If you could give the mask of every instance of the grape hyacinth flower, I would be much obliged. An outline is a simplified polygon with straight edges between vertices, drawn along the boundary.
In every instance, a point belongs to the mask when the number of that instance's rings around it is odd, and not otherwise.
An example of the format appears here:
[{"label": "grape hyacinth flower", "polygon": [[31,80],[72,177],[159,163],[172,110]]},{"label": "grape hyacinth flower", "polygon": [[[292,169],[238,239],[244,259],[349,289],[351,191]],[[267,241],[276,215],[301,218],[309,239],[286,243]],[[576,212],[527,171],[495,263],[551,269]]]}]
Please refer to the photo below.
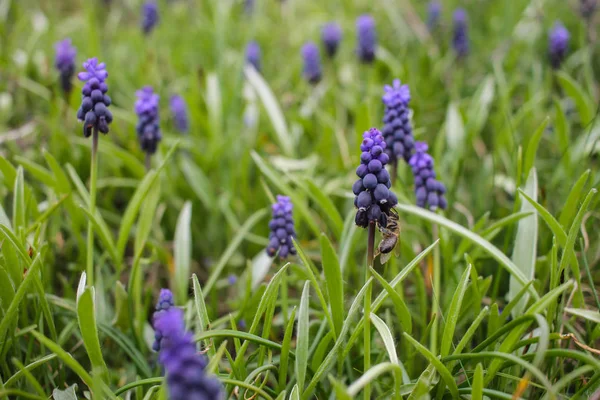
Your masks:
[{"label": "grape hyacinth flower", "polygon": [[318,83],[322,79],[321,63],[319,49],[313,42],[307,42],[302,48],[301,52],[304,63],[303,74],[305,78],[309,83],[314,84]]},{"label": "grape hyacinth flower", "polygon": [[244,10],[246,14],[252,14],[254,10],[255,6],[255,0],[244,0]]},{"label": "grape hyacinth flower", "polygon": [[177,95],[173,95],[170,99],[170,105],[171,111],[173,115],[174,123],[177,130],[182,133],[187,133],[189,129],[188,110],[185,101],[181,96]]},{"label": "grape hyacinth flower", "polygon": [[192,333],[185,330],[182,310],[173,307],[158,315],[155,322],[155,329],[160,330],[163,335],[159,357],[159,361],[164,367],[169,396],[169,400],[220,400],[224,398],[224,392],[221,382],[215,377],[208,375],[205,370],[208,362],[205,356],[197,352],[196,347]]},{"label": "grape hyacinth flower", "polygon": [[75,70],[76,49],[71,45],[71,39],[67,38],[55,44],[56,55],[55,58],[55,66],[60,75],[60,83],[63,90],[68,95],[72,89],[72,80]]},{"label": "grape hyacinth flower", "polygon": [[396,79],[391,86],[387,85],[383,88],[385,92],[382,98],[385,108],[383,121],[384,125],[382,133],[386,143],[385,151],[395,165],[399,159],[403,159],[408,162],[412,154],[414,147],[414,139],[412,131],[412,127],[409,118],[409,103],[411,99],[410,92],[408,85],[402,85],[400,80]]},{"label": "grape hyacinth flower", "polygon": [[293,216],[293,205],[289,197],[278,195],[276,203],[272,205],[272,219],[269,223],[270,234],[269,235],[269,243],[266,249],[267,253],[270,257],[274,257],[279,252],[280,259],[285,259],[289,254],[296,255],[296,250],[291,239],[296,237]]},{"label": "grape hyacinth flower", "polygon": [[82,92],[82,103],[77,113],[77,119],[84,121],[83,132],[85,137],[90,137],[95,130],[106,134],[109,130],[109,125],[114,118],[108,108],[111,103],[111,98],[107,95],[108,87],[105,81],[109,74],[105,69],[105,63],[98,63],[98,58],[91,58],[82,64],[86,71],[78,74],[78,80],[85,82]]},{"label": "grape hyacinth flower", "polygon": [[159,143],[162,138],[159,125],[158,105],[159,101],[159,97],[149,85],[136,92],[137,100],[135,104],[135,111],[139,118],[139,121],[136,127],[137,134],[142,149],[147,155],[151,155],[155,153]]},{"label": "grape hyacinth flower", "polygon": [[447,202],[444,195],[446,191],[445,186],[440,182],[436,180],[436,174],[434,170],[434,161],[431,155],[427,154],[428,146],[425,142],[417,142],[415,145],[415,153],[410,159],[409,164],[412,168],[415,184],[415,193],[417,206],[424,208],[428,207],[431,211],[435,211],[438,207],[446,210]]},{"label": "grape hyacinth flower", "polygon": [[[153,325],[155,325],[157,320],[161,314],[174,307],[174,302],[173,293],[168,289],[161,289],[158,300],[156,304],[155,311],[153,315]],[[155,339],[152,348],[153,350],[158,352],[160,350],[162,341],[164,336],[161,330],[155,328]]]},{"label": "grape hyacinth flower", "polygon": [[369,15],[362,15],[357,18],[356,24],[358,45],[357,46],[357,54],[361,62],[366,63],[374,62],[377,42],[374,19]]},{"label": "grape hyacinth flower", "polygon": [[428,7],[427,24],[429,31],[433,31],[439,26],[439,22],[441,15],[442,7],[440,2],[436,0],[429,1]]},{"label": "grape hyacinth flower", "polygon": [[459,58],[463,58],[469,54],[469,46],[468,23],[468,17],[466,11],[461,8],[455,11],[453,16],[454,24],[453,38],[452,41],[453,47]]},{"label": "grape hyacinth flower", "polygon": [[256,41],[252,41],[247,44],[246,49],[246,63],[253,66],[257,72],[261,72],[261,50],[259,45]]},{"label": "grape hyacinth flower", "polygon": [[548,52],[551,65],[554,69],[558,69],[565,58],[568,50],[568,46],[570,37],[569,31],[560,22],[556,22],[549,34],[549,39]]},{"label": "grape hyacinth flower", "polygon": [[361,163],[355,172],[359,178],[353,185],[352,190],[356,197],[354,203],[358,210],[355,219],[355,224],[364,228],[371,223],[378,223],[380,227],[387,227],[387,219],[391,208],[395,206],[398,202],[396,195],[390,190],[391,184],[390,176],[385,166],[389,161],[389,156],[385,153],[386,144],[380,131],[376,128],[372,128],[363,134],[363,141],[360,147],[362,152],[361,157]]},{"label": "grape hyacinth flower", "polygon": [[142,5],[142,14],[141,25],[143,33],[147,35],[152,31],[157,24],[159,20],[158,8],[157,4],[154,0],[150,0]]},{"label": "grape hyacinth flower", "polygon": [[322,29],[322,41],[327,55],[331,58],[333,58],[337,52],[342,36],[342,31],[340,27],[337,23],[332,22],[325,25]]}]

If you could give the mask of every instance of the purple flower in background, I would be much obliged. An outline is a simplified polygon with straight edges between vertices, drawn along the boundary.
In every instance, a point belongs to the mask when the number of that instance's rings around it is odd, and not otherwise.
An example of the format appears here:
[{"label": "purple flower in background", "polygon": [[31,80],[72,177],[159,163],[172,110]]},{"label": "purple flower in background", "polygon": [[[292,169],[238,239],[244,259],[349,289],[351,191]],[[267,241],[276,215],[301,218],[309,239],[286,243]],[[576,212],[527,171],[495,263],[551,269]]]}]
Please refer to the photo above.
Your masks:
[{"label": "purple flower in background", "polygon": [[357,18],[356,23],[358,45],[357,46],[357,54],[360,60],[364,63],[370,63],[374,61],[377,42],[374,19],[369,15],[362,15]]},{"label": "purple flower in background", "polygon": [[236,284],[238,278],[237,277],[235,274],[229,274],[227,280],[229,285],[231,286]]},{"label": "purple flower in background", "polygon": [[269,223],[270,234],[269,235],[269,243],[266,250],[269,257],[274,257],[279,252],[280,259],[285,259],[289,254],[296,255],[296,250],[291,239],[296,237],[293,216],[293,206],[289,197],[278,195],[276,203],[272,205],[272,219]]},{"label": "purple flower in background", "polygon": [[[156,325],[156,321],[159,316],[160,315],[174,306],[174,301],[172,292],[168,289],[161,289],[158,300],[156,304],[155,311],[153,315],[153,325]],[[160,350],[162,341],[164,336],[161,330],[155,327],[155,339],[152,348],[153,350],[158,352]]]},{"label": "purple flower in background", "polygon": [[568,47],[570,36],[569,32],[560,22],[556,22],[549,34],[548,52],[550,60],[551,66],[555,69],[559,68],[561,64],[565,58],[568,51]]},{"label": "purple flower in background", "polygon": [[322,79],[321,63],[319,49],[316,44],[312,42],[308,42],[302,47],[301,52],[304,63],[303,74],[305,78],[309,83],[314,84],[318,83]]},{"label": "purple flower in background", "polygon": [[108,108],[111,103],[111,98],[107,95],[108,87],[105,81],[108,77],[108,73],[105,69],[105,63],[98,63],[98,58],[92,58],[83,63],[85,71],[78,74],[78,80],[85,82],[82,91],[82,103],[77,112],[77,118],[84,122],[83,131],[85,137],[89,137],[96,130],[106,134],[109,130],[108,126],[114,118]]},{"label": "purple flower in background", "polygon": [[256,41],[252,41],[247,44],[246,49],[246,63],[253,66],[257,72],[261,72],[261,50],[259,45]]},{"label": "purple flower in background", "polygon": [[436,180],[436,174],[434,170],[434,161],[431,155],[427,154],[428,146],[425,142],[417,142],[415,145],[415,153],[410,159],[409,164],[412,168],[415,184],[416,205],[423,208],[428,208],[434,212],[438,207],[446,210],[447,202],[444,195],[446,191],[445,186],[440,182]]},{"label": "purple flower in background", "polygon": [[384,89],[385,92],[382,98],[385,108],[383,121],[384,125],[382,133],[386,143],[385,151],[393,162],[403,158],[408,163],[414,148],[414,139],[412,131],[412,127],[409,118],[409,113],[410,91],[408,85],[402,85],[399,79],[395,79],[392,86],[386,85]]},{"label": "purple flower in background", "polygon": [[442,7],[440,2],[436,0],[429,1],[428,8],[427,21],[427,25],[430,31],[434,31],[439,25],[439,21],[441,16]]},{"label": "purple flower in background", "polygon": [[342,36],[342,31],[340,27],[337,23],[331,22],[322,27],[322,41],[326,51],[326,54],[330,57],[334,57],[338,49]]},{"label": "purple flower in background", "polygon": [[178,131],[182,133],[187,133],[189,129],[189,124],[187,107],[185,101],[181,96],[177,95],[173,95],[170,99],[170,106],[174,121],[175,126]]},{"label": "purple flower in background", "polygon": [[464,9],[460,8],[454,12],[453,21],[454,19],[454,28],[452,41],[453,47],[459,58],[466,57],[469,53],[468,19],[467,13]]},{"label": "purple flower in background", "polygon": [[255,6],[255,0],[244,0],[244,11],[248,14],[252,14],[254,10]]},{"label": "purple flower in background", "polygon": [[375,128],[372,128],[363,134],[363,141],[360,147],[361,151],[361,163],[355,172],[359,178],[353,185],[352,189],[355,196],[354,206],[358,209],[355,219],[356,226],[366,227],[371,223],[377,222],[381,227],[387,227],[387,219],[391,209],[398,203],[396,195],[390,190],[391,184],[390,176],[385,166],[389,161],[389,157],[385,152],[386,144],[380,131]]},{"label": "purple flower in background", "polygon": [[580,9],[581,15],[585,18],[589,20],[591,19],[596,10],[598,5],[597,0],[580,0]]},{"label": "purple flower in background", "polygon": [[169,396],[169,400],[219,400],[224,398],[224,393],[222,385],[218,378],[208,375],[205,370],[208,363],[205,356],[197,352],[192,333],[185,330],[183,312],[177,308],[173,307],[157,315],[155,322],[155,328],[163,333],[163,338],[159,355],[159,361],[164,367]]},{"label": "purple flower in background", "polygon": [[55,60],[55,66],[60,74],[60,83],[63,90],[67,94],[71,92],[72,88],[72,80],[75,70],[76,49],[71,45],[71,39],[67,38],[55,44],[55,49],[56,53]]},{"label": "purple flower in background", "polygon": [[149,154],[153,154],[156,152],[158,145],[162,138],[159,125],[158,105],[159,101],[159,97],[149,85],[136,92],[137,100],[135,104],[135,111],[139,118],[136,130],[142,150]]},{"label": "purple flower in background", "polygon": [[151,32],[158,22],[159,21],[158,8],[157,4],[154,0],[150,0],[142,5],[142,14],[141,25],[143,33],[147,35]]}]

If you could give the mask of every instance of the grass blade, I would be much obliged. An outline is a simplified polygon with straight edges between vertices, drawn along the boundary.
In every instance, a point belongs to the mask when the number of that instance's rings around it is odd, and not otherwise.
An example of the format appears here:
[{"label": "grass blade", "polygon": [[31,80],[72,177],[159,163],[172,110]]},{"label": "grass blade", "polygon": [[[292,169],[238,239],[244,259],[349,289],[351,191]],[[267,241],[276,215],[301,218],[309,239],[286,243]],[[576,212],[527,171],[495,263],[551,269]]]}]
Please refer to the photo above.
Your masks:
[{"label": "grass blade", "polygon": [[296,354],[295,367],[297,386],[302,389],[304,385],[308,362],[309,334],[309,304],[310,282],[306,280],[302,293],[298,315],[297,339]]}]

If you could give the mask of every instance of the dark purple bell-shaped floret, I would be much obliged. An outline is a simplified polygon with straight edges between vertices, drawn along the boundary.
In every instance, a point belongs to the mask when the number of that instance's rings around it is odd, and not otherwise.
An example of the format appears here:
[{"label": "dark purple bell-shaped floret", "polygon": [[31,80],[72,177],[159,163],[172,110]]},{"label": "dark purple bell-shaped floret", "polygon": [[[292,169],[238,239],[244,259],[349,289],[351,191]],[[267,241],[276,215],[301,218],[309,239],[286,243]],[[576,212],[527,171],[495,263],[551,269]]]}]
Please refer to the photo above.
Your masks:
[{"label": "dark purple bell-shaped floret", "polygon": [[411,158],[409,162],[414,176],[416,201],[417,206],[435,211],[438,208],[447,209],[447,202],[445,198],[446,189],[444,185],[436,179],[436,174],[434,168],[434,161],[431,155],[427,154],[428,146],[425,142],[417,142],[415,145],[415,153]]},{"label": "dark purple bell-shaped floret", "polygon": [[280,259],[285,259],[289,255],[296,255],[296,250],[291,239],[296,237],[293,215],[293,205],[289,197],[278,195],[276,203],[272,205],[272,219],[269,223],[270,234],[269,235],[269,243],[266,249],[269,256],[274,257],[278,252]]}]

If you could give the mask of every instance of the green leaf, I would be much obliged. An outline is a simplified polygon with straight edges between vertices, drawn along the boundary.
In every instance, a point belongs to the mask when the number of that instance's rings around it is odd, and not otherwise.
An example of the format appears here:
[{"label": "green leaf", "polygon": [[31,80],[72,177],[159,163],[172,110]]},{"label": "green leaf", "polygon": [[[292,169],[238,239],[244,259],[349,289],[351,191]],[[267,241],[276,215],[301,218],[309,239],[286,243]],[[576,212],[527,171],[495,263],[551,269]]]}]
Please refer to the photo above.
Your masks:
[{"label": "green leaf", "polygon": [[440,350],[440,354],[442,357],[448,355],[450,352],[453,341],[456,325],[461,311],[462,303],[467,287],[472,266],[469,264],[463,273],[458,284],[446,315]]},{"label": "green leaf", "polygon": [[159,180],[151,187],[143,203],[138,221],[135,238],[134,247],[134,252],[136,256],[141,256],[141,254],[148,238],[156,215],[156,209],[160,200],[161,190],[161,185]]},{"label": "green leaf", "polygon": [[329,196],[323,192],[319,186],[310,178],[305,178],[304,181],[308,188],[308,194],[322,210],[324,214],[329,220],[333,231],[338,240],[341,236],[344,226],[344,222],[337,208]]},{"label": "green leaf", "polygon": [[402,328],[406,333],[412,334],[412,319],[409,310],[401,296],[376,270],[371,267],[370,268],[373,275],[380,283],[384,288],[391,299],[394,305],[396,314],[400,322]]},{"label": "green leaf", "polygon": [[186,178],[186,182],[202,203],[206,209],[211,209],[215,207],[215,197],[213,188],[210,181],[201,169],[197,166],[187,157],[181,157],[179,160],[179,166],[181,171]]},{"label": "green leaf", "polygon": [[298,384],[295,384],[291,390],[289,400],[300,400],[300,393]]},{"label": "green leaf", "polygon": [[26,207],[24,189],[24,176],[23,169],[24,168],[20,167],[17,169],[17,173],[14,186],[13,201],[13,227],[17,233],[19,228],[26,228],[25,222],[25,218]]},{"label": "green leaf", "polygon": [[578,308],[565,308],[564,310],[568,313],[588,320],[595,323],[600,324],[600,312],[596,310],[590,310]]},{"label": "green leaf", "polygon": [[256,223],[262,219],[267,214],[267,210],[262,209],[251,215],[242,226],[238,229],[236,234],[230,242],[229,245],[223,253],[221,257],[209,276],[209,278],[204,286],[204,296],[206,297],[216,282],[227,263],[243,240],[244,238]]},{"label": "green leaf", "polygon": [[591,171],[588,169],[583,173],[573,186],[565,203],[560,214],[559,222],[562,227],[566,227],[570,225],[577,212],[577,206],[583,190],[590,176]]},{"label": "green leaf", "polygon": [[560,149],[562,155],[561,160],[564,170],[569,173],[571,172],[571,162],[570,135],[569,126],[566,116],[559,100],[555,99],[554,101],[555,115],[555,121],[554,126]]},{"label": "green leaf", "polygon": [[[96,369],[106,378],[108,373],[107,367],[103,357],[99,339],[96,321],[95,287],[89,287],[78,294],[76,303],[78,322],[85,348],[92,365]],[[80,279],[80,288],[85,287],[86,277],[85,271]]]},{"label": "green leaf", "polygon": [[0,321],[0,353],[1,355],[8,332],[8,328],[13,325],[18,315],[17,313],[21,302],[29,291],[29,287],[34,279],[34,278],[41,266],[41,255],[38,253],[27,272],[25,277],[19,286],[4,316]]},{"label": "green leaf", "polygon": [[572,98],[579,113],[581,125],[585,127],[593,120],[595,106],[594,102],[579,84],[565,72],[559,71],[556,74],[559,83],[565,91],[568,96]]},{"label": "green leaf", "polygon": [[71,187],[67,176],[63,170],[58,162],[51,153],[46,150],[43,150],[43,154],[49,167],[54,175],[54,179],[57,192],[63,194],[67,194],[71,192]]},{"label": "green leaf", "polygon": [[14,187],[15,182],[17,174],[17,171],[11,163],[7,159],[0,155],[0,172],[3,174],[6,187]]},{"label": "green leaf", "polygon": [[460,398],[457,385],[452,375],[440,360],[427,349],[416,340],[406,333],[403,333],[404,336],[410,343],[412,345],[433,365],[438,372],[448,388],[453,398],[457,399]]},{"label": "green leaf", "polygon": [[530,176],[529,172],[534,165],[537,151],[540,141],[545,131],[547,125],[549,121],[549,117],[546,117],[540,126],[539,126],[530,139],[527,145],[527,149],[525,155],[524,165],[523,170],[523,175]]},{"label": "green leaf", "polygon": [[54,400],[78,400],[78,398],[76,394],[77,384],[73,384],[64,390],[60,390],[57,388],[53,389],[52,395]]},{"label": "green leaf", "polygon": [[80,205],[80,210],[84,212],[84,213],[91,222],[95,233],[97,234],[105,249],[108,253],[115,264],[116,268],[120,268],[120,258],[118,254],[109,229],[106,223],[102,218],[98,210],[96,210],[96,215],[93,217],[89,210],[86,206]]},{"label": "green leaf", "polygon": [[483,368],[481,363],[478,363],[475,370],[473,378],[471,397],[471,400],[483,400],[483,388],[484,390],[483,381]]},{"label": "green leaf", "polygon": [[[494,259],[523,285],[527,284],[528,279],[512,261],[497,248],[477,234],[472,232],[464,227],[437,214],[419,207],[405,204],[399,204],[395,207],[400,210],[445,227],[449,230],[469,240],[490,254]],[[540,297],[533,287],[530,287],[531,294],[536,300]]]},{"label": "green leaf", "polygon": [[291,312],[285,331],[284,337],[282,343],[280,358],[279,371],[278,379],[279,385],[279,391],[284,391],[287,383],[287,373],[288,369],[290,352],[292,335],[295,322],[295,317],[297,308],[295,306]]},{"label": "green leaf", "polygon": [[302,293],[298,315],[296,357],[295,364],[295,369],[297,384],[299,388],[304,388],[306,374],[308,362],[309,334],[309,306],[310,282],[306,280]]},{"label": "green leaf", "polygon": [[295,141],[289,132],[284,115],[272,91],[261,75],[256,70],[251,67],[246,67],[244,71],[248,81],[256,91],[260,98],[268,114],[276,134],[280,146],[285,156],[292,157],[295,155],[294,146],[295,148]]},{"label": "green leaf", "polygon": [[445,123],[446,138],[448,146],[448,150],[451,152],[462,151],[464,140],[465,142],[465,130],[463,120],[457,105],[456,103],[452,102],[448,106]]},{"label": "green leaf", "polygon": [[3,316],[6,312],[15,295],[15,289],[14,284],[7,271],[4,266],[0,265],[0,310]]},{"label": "green leaf", "polygon": [[382,338],[383,342],[391,362],[393,364],[400,366],[401,370],[402,382],[408,385],[411,381],[402,363],[399,359],[396,350],[393,335],[392,337],[392,332],[388,326],[384,321],[375,314],[371,313],[370,318],[379,333]]},{"label": "green leaf", "polygon": [[322,234],[320,238],[323,268],[326,282],[329,302],[331,309],[331,313],[335,330],[334,336],[336,337],[341,331],[345,314],[344,303],[344,296],[343,279],[338,258],[331,243],[325,234]]},{"label": "green leaf", "polygon": [[[535,276],[535,267],[537,247],[538,229],[538,223],[537,214],[534,207],[528,202],[523,202],[521,206],[521,212],[533,212],[533,214],[519,221],[512,257],[512,260],[519,268],[528,281],[533,281]],[[532,168],[526,183],[524,192],[535,201],[537,201],[538,186],[536,169]],[[511,275],[509,285],[508,300],[512,299],[521,289],[524,285]],[[521,315],[530,296],[526,293],[519,302],[513,309],[513,319]]]},{"label": "green leaf", "polygon": [[192,204],[188,200],[184,205],[179,215],[176,226],[174,242],[174,262],[175,266],[173,284],[175,297],[178,303],[184,304],[187,299],[188,288],[189,284],[191,260],[191,226]]},{"label": "green leaf", "polygon": [[[202,290],[196,274],[192,274],[192,278],[194,293],[194,299],[195,309],[197,317],[197,322],[198,332],[201,333],[205,332],[209,328],[210,322]],[[210,342],[206,341],[205,346],[208,350],[209,355],[211,358],[215,355],[215,351],[214,346],[211,345]]]}]

